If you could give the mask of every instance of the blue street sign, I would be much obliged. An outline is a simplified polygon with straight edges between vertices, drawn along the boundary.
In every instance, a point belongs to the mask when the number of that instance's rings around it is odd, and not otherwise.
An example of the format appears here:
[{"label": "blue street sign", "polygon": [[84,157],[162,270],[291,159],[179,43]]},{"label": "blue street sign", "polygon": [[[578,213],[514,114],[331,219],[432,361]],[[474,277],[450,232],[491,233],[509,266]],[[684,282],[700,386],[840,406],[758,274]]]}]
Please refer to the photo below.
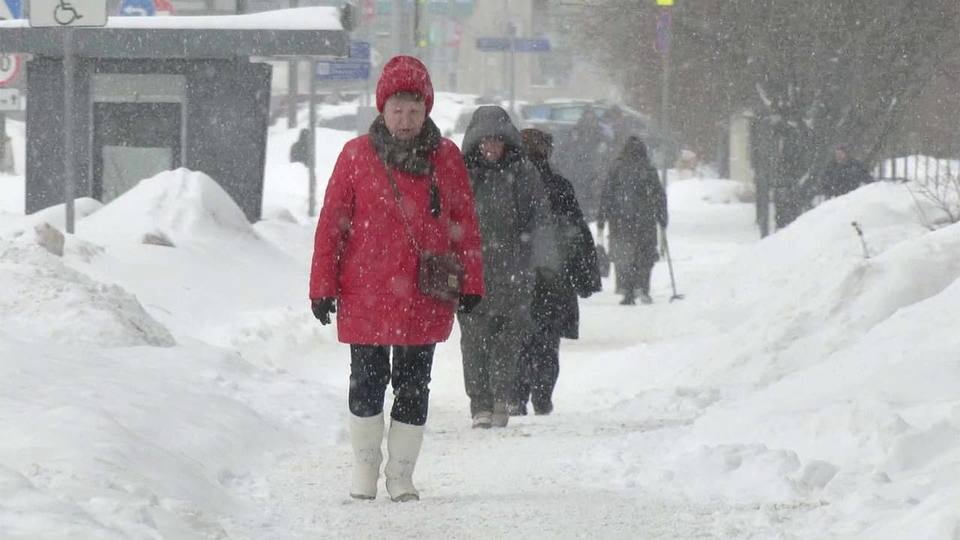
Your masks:
[{"label": "blue street sign", "polygon": [[120,5],[118,13],[123,16],[152,16],[156,15],[156,8],[154,0],[123,0]]},{"label": "blue street sign", "polygon": [[22,17],[22,5],[21,0],[0,0],[0,20],[13,19],[18,19]]},{"label": "blue street sign", "polygon": [[[514,52],[528,53],[543,52],[549,52],[551,49],[551,44],[549,40],[544,38],[513,38],[513,48]],[[481,37],[476,40],[477,49],[486,52],[505,52],[511,50],[511,42],[510,38],[502,37]]]},{"label": "blue street sign", "polygon": [[349,58],[353,60],[365,60],[369,61],[371,57],[371,46],[369,42],[361,41],[350,41],[350,49]]},{"label": "blue street sign", "polygon": [[371,56],[371,47],[369,42],[359,41],[351,41],[349,58],[345,59],[317,62],[315,75],[317,80],[337,80],[341,81],[358,80],[366,80],[370,78],[371,66],[370,60]]},{"label": "blue street sign", "polygon": [[370,78],[371,66],[369,62],[361,61],[327,61],[316,63],[316,76],[317,80],[338,80],[342,81],[351,80],[366,80]]}]

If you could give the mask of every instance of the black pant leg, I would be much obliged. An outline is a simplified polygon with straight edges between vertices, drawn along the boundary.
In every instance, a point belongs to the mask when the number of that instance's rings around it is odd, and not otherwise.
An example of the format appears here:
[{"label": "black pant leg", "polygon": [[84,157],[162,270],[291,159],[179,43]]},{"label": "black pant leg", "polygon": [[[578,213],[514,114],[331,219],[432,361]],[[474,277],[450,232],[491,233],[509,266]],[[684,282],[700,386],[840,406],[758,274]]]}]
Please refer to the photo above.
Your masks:
[{"label": "black pant leg", "polygon": [[649,294],[650,288],[652,271],[655,261],[651,259],[645,259],[640,262],[638,269],[638,287],[643,292]]},{"label": "black pant leg", "polygon": [[385,389],[390,379],[389,348],[384,346],[366,345],[351,345],[351,362],[350,385],[348,393],[348,405],[351,413],[360,417],[369,417],[377,415],[383,411]]},{"label": "black pant leg", "polygon": [[538,333],[535,339],[536,348],[531,363],[531,400],[535,409],[542,410],[552,403],[552,396],[559,374],[559,359],[560,333],[547,328]]},{"label": "black pant leg", "polygon": [[420,346],[398,346],[393,348],[392,384],[394,392],[394,402],[391,413],[391,418],[400,422],[413,425],[424,425],[427,419],[429,399],[429,385],[431,378],[432,362],[435,350],[435,344]]}]

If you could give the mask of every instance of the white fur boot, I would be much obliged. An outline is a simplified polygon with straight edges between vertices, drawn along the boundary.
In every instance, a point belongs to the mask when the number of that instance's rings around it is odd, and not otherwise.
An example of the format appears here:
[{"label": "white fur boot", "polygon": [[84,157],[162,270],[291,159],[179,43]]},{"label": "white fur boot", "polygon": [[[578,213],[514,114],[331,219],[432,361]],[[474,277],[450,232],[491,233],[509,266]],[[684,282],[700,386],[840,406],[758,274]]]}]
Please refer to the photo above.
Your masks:
[{"label": "white fur boot", "polygon": [[386,478],[386,488],[392,500],[396,502],[419,500],[419,494],[412,482],[412,476],[421,447],[424,433],[424,426],[416,426],[392,420],[388,434],[388,460],[384,470]]},{"label": "white fur boot", "polygon": [[358,499],[374,499],[376,496],[381,462],[383,457],[381,449],[382,445],[384,426],[384,415],[382,413],[371,417],[361,417],[350,414],[350,429],[351,441],[355,457],[355,461],[352,473],[352,484],[350,492],[351,497]]}]

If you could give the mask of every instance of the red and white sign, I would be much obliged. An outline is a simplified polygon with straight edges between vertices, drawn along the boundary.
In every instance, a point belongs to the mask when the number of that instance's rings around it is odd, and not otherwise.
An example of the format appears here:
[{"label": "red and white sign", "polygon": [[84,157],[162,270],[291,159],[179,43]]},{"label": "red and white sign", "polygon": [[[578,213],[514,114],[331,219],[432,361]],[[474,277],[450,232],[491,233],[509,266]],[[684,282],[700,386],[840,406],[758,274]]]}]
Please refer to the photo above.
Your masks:
[{"label": "red and white sign", "polygon": [[12,83],[16,78],[19,73],[21,66],[21,60],[18,55],[7,53],[0,53],[0,86]]}]

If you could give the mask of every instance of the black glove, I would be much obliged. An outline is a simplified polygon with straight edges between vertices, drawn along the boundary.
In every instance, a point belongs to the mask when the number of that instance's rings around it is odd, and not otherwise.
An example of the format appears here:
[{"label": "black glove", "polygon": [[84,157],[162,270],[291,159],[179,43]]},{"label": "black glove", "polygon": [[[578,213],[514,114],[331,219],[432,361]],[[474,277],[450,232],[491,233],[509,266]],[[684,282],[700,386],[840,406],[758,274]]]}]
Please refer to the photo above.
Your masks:
[{"label": "black glove", "polygon": [[458,312],[461,313],[468,314],[472,312],[481,301],[482,297],[478,295],[467,294],[465,295],[460,295],[459,299]]},{"label": "black glove", "polygon": [[336,312],[336,301],[334,297],[325,297],[318,299],[311,300],[311,308],[314,315],[323,325],[327,325],[331,323],[330,315]]}]

